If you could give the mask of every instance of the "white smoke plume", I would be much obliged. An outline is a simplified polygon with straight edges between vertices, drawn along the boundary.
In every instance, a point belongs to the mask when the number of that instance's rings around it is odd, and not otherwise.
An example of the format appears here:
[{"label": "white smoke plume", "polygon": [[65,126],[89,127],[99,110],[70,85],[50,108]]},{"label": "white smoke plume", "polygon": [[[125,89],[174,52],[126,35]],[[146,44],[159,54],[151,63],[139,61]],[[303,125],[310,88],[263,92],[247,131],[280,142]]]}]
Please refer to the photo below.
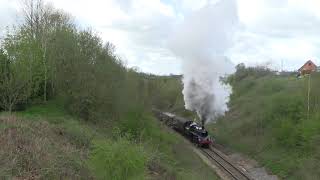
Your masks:
[{"label": "white smoke plume", "polygon": [[209,121],[214,121],[219,116],[224,114],[228,110],[227,103],[229,100],[229,96],[232,92],[231,87],[221,82],[221,78],[234,72],[234,66],[229,59],[225,56],[226,52],[232,45],[233,35],[238,24],[237,7],[235,0],[221,0],[213,4],[209,4],[196,12],[185,18],[183,23],[179,25],[170,41],[170,47],[173,52],[182,59],[182,63],[183,81],[184,87],[183,91],[185,104],[186,109],[196,111],[203,124]]}]

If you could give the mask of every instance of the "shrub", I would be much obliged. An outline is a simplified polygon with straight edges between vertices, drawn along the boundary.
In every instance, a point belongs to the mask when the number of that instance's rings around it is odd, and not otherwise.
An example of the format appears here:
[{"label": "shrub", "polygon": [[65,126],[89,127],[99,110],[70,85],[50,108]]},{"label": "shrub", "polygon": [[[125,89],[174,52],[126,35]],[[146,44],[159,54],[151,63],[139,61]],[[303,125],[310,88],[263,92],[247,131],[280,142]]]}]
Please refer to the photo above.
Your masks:
[{"label": "shrub", "polygon": [[147,157],[146,153],[143,151],[142,146],[132,143],[128,140],[124,138],[121,138],[116,141],[98,141],[94,142],[94,146],[89,156],[88,163],[89,167],[96,176],[97,179],[120,180],[144,179],[145,170],[146,170]]},{"label": "shrub", "polygon": [[124,134],[130,134],[134,138],[138,138],[144,130],[148,128],[149,123],[147,119],[141,114],[143,113],[135,112],[128,112],[130,113],[126,113],[124,116],[123,115],[119,121],[119,125],[120,131]]},{"label": "shrub", "polygon": [[61,133],[74,145],[79,148],[86,148],[90,146],[91,144],[91,142],[94,137],[94,133],[90,129],[85,126],[81,126],[80,123],[74,120],[71,120],[67,121],[63,124],[57,126],[59,131],[59,133]]}]

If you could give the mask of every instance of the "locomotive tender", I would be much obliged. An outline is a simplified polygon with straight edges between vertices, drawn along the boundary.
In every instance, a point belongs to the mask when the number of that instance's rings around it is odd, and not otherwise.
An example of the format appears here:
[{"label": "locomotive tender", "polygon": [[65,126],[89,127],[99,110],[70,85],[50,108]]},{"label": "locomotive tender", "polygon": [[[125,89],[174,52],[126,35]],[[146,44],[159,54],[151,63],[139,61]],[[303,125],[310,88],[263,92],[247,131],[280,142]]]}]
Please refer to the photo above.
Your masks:
[{"label": "locomotive tender", "polygon": [[205,128],[190,120],[180,117],[168,112],[162,112],[158,110],[154,109],[153,110],[153,111],[159,120],[161,121],[171,128],[172,128],[181,134],[189,139],[198,146],[203,147],[208,147],[213,143],[212,140],[205,129]]}]

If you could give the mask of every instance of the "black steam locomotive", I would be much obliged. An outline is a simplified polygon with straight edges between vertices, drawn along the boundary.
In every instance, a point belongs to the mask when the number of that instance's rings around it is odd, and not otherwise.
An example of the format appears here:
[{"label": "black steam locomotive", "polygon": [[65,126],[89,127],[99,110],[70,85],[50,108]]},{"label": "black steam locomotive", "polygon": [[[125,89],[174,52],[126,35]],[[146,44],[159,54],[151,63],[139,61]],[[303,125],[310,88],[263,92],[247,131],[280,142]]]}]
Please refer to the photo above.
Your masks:
[{"label": "black steam locomotive", "polygon": [[205,128],[199,125],[195,122],[189,120],[175,115],[171,113],[166,112],[162,112],[158,110],[153,110],[156,116],[163,122],[168,126],[172,128],[184,136],[188,138],[192,142],[198,146],[203,147],[209,147],[213,142]]}]

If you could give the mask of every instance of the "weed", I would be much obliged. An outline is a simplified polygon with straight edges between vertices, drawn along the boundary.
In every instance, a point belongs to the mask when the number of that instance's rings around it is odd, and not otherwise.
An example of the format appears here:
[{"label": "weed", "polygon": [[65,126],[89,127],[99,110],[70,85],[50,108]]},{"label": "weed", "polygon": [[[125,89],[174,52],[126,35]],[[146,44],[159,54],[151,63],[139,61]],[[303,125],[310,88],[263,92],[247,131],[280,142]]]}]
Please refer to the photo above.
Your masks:
[{"label": "weed", "polygon": [[94,142],[93,150],[91,151],[89,159],[88,164],[90,168],[98,179],[103,179],[118,180],[131,179],[133,180],[144,179],[145,171],[147,160],[146,154],[141,146],[133,143],[126,139],[121,138],[116,141],[98,141]]}]

